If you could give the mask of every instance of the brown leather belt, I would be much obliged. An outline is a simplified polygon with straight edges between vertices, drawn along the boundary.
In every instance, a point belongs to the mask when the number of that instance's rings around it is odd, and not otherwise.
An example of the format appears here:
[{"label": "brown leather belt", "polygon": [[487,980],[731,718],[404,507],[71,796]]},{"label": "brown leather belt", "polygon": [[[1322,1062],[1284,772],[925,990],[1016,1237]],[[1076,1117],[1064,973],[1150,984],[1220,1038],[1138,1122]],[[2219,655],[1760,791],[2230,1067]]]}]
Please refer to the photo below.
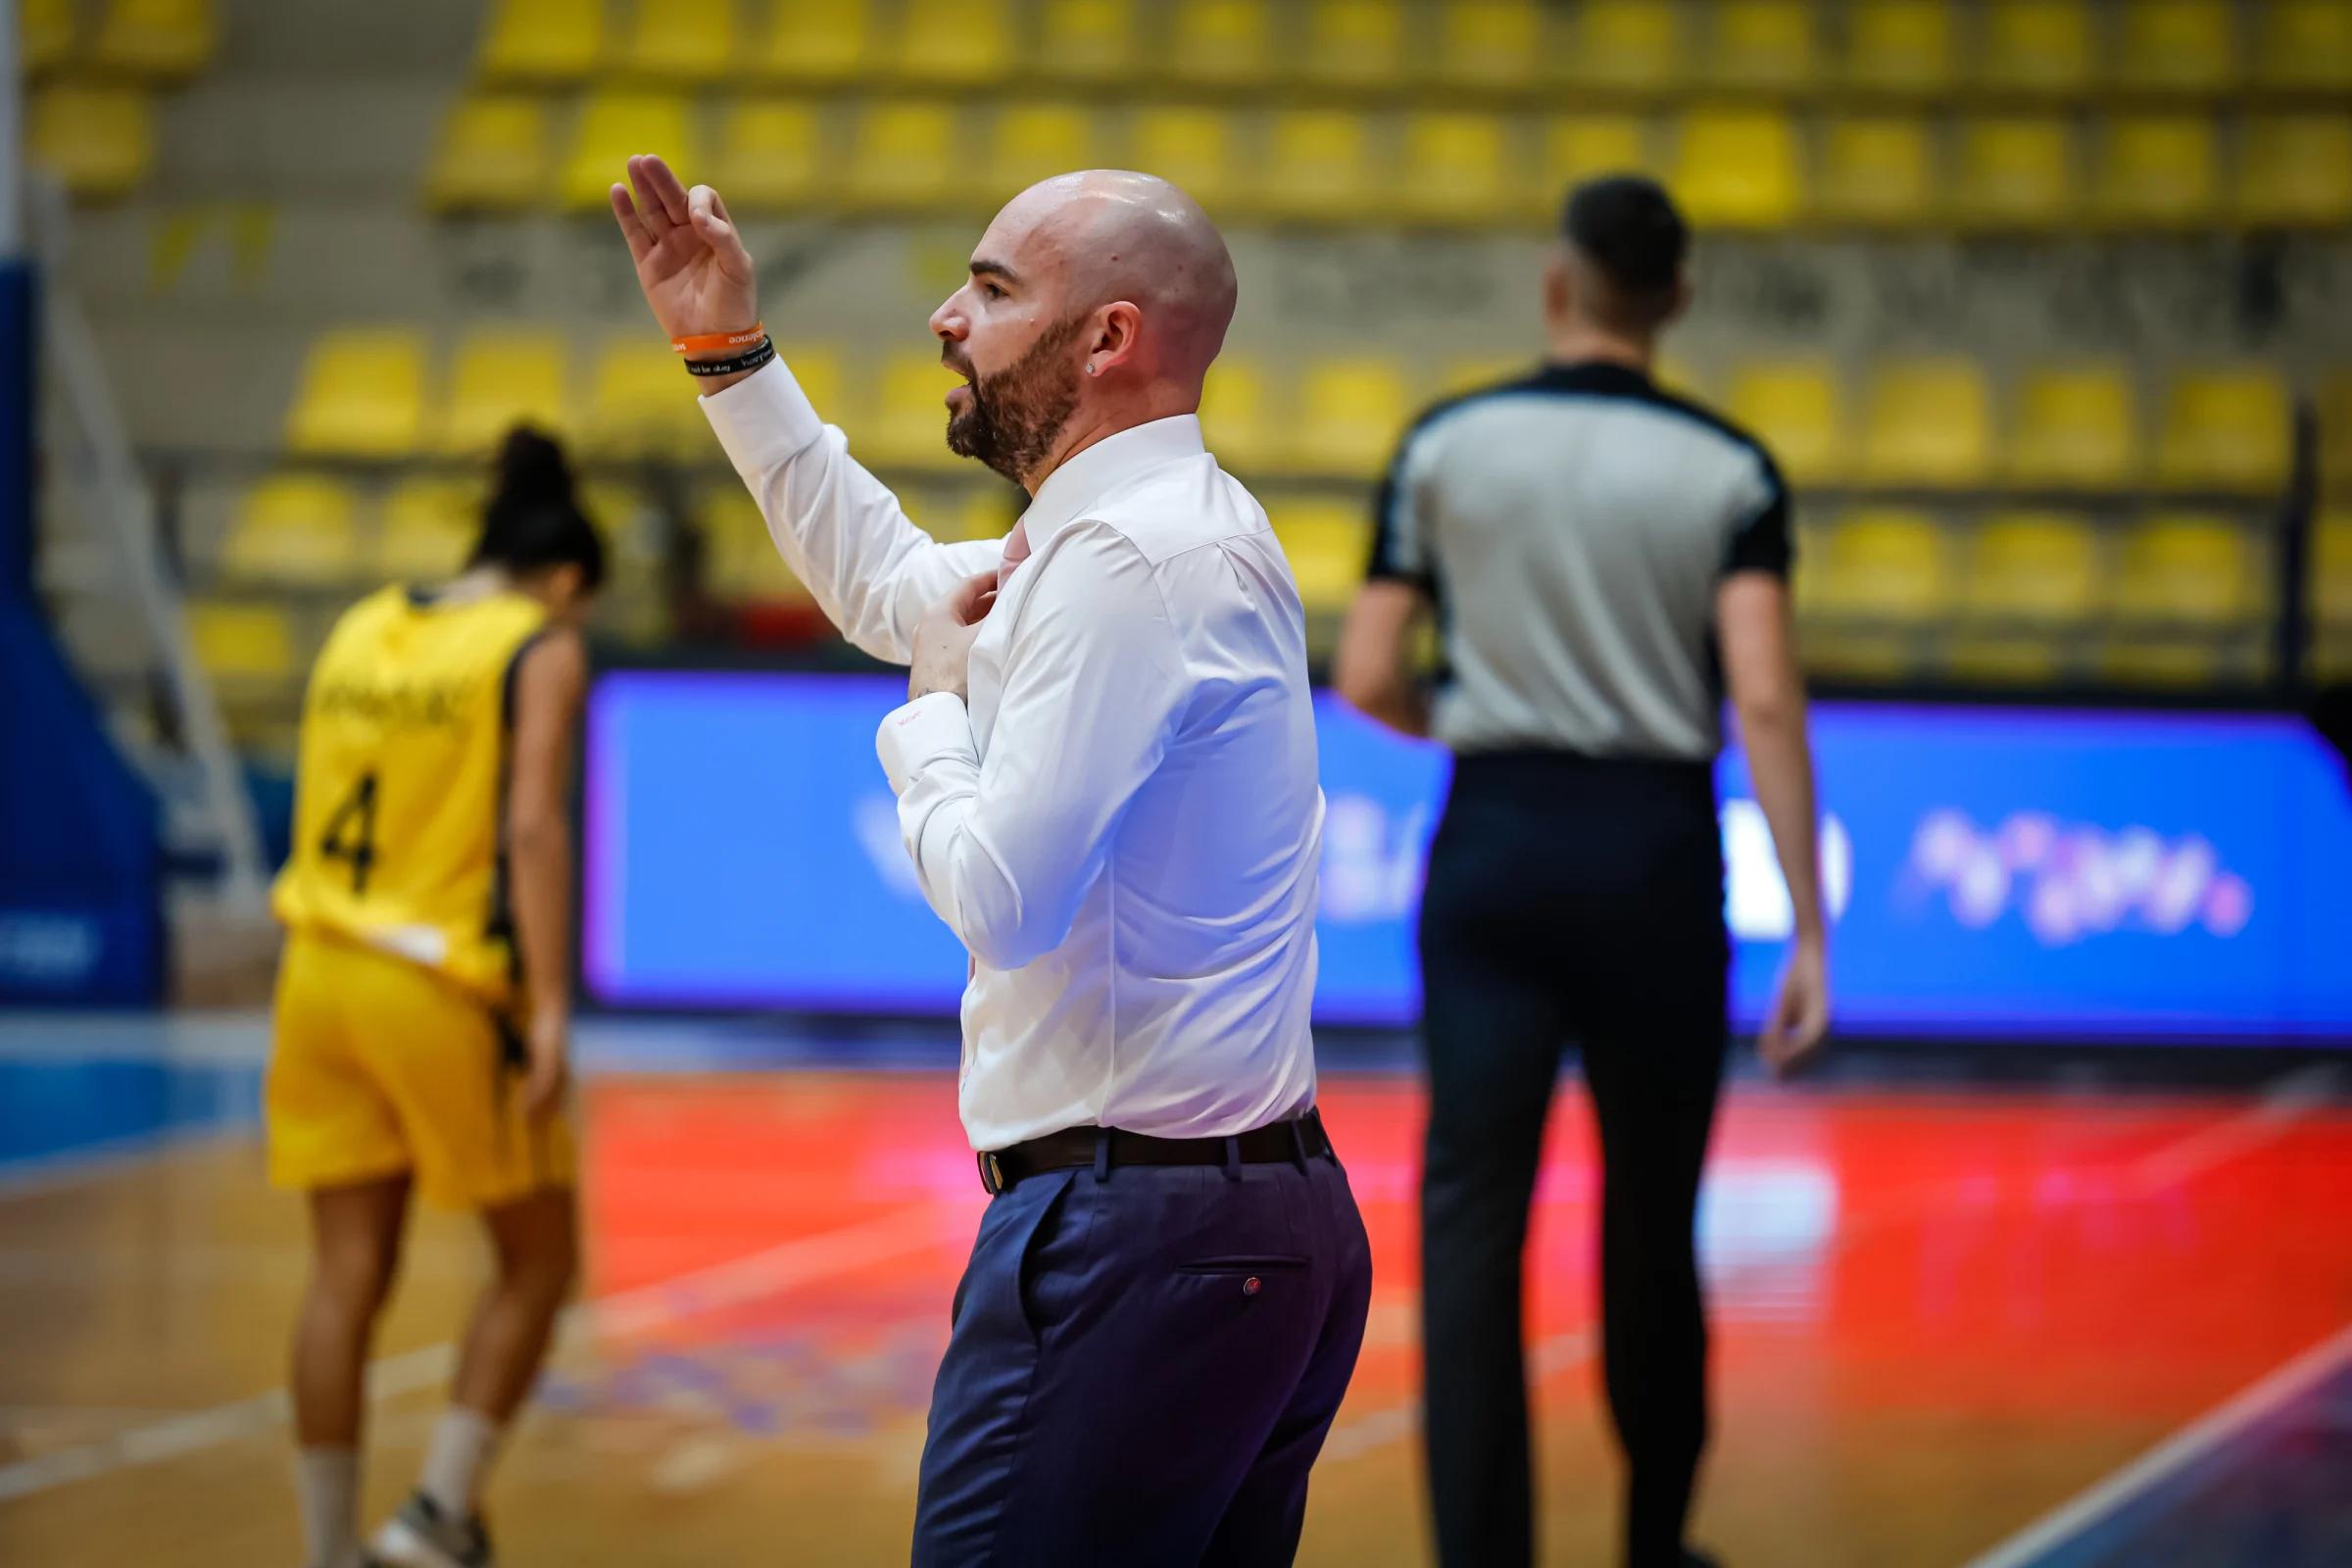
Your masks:
[{"label": "brown leather belt", "polygon": [[1316,1109],[1298,1118],[1273,1123],[1228,1138],[1166,1139],[1116,1129],[1074,1127],[977,1156],[983,1186],[993,1197],[1026,1178],[1046,1171],[1093,1165],[1225,1165],[1299,1162],[1332,1154],[1334,1150]]}]

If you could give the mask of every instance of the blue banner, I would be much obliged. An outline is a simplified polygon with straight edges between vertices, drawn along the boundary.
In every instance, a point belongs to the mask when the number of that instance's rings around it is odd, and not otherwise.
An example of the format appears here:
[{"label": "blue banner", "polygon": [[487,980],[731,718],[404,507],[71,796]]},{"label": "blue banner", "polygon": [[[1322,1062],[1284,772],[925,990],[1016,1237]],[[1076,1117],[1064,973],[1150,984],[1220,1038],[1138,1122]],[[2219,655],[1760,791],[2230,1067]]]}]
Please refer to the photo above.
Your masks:
[{"label": "blue banner", "polygon": [[[1824,703],[1814,714],[1838,1023],[1847,1030],[1894,1035],[2240,1040],[2352,1038],[2352,799],[2340,761],[2300,720],[2287,716]],[[894,804],[873,755],[873,732],[905,690],[897,678],[624,670],[598,682],[588,748],[583,973],[590,995],[611,1005],[952,1013],[966,973],[961,948],[923,903],[898,837]],[[1324,697],[1319,711],[1326,795],[1317,1016],[1331,1023],[1408,1024],[1419,1004],[1411,933],[1425,849],[1443,806],[1448,760],[1438,748],[1399,741]],[[1768,1001],[1789,913],[1765,824],[1736,747],[1718,768],[1738,1020],[1751,1024]]]}]

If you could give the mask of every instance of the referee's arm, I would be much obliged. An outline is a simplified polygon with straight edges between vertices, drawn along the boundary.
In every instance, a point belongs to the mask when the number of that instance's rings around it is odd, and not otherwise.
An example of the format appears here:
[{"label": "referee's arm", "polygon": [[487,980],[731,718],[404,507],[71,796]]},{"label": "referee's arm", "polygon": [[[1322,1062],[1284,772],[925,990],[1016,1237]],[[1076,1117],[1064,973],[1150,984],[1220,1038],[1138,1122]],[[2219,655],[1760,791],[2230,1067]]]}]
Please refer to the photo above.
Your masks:
[{"label": "referee's arm", "polygon": [[1343,700],[1376,721],[1408,736],[1427,737],[1431,723],[1431,690],[1413,669],[1416,629],[1435,605],[1434,583],[1425,547],[1412,459],[1414,433],[1409,433],[1383,481],[1375,507],[1375,540],[1366,579],[1345,617],[1334,660],[1333,680]]}]

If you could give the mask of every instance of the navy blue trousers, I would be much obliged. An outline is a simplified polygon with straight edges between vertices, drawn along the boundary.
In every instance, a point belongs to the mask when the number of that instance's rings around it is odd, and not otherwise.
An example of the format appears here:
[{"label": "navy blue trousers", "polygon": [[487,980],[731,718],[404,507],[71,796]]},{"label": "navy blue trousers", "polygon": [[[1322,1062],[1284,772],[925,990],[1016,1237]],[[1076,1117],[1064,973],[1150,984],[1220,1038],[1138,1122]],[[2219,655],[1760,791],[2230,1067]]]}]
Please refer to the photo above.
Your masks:
[{"label": "navy blue trousers", "polygon": [[1371,1272],[1367,1239],[1343,1168],[1329,1155],[1300,1163],[1065,1170],[1035,1175],[990,1200],[955,1303],[953,1332],[932,1398],[911,1555],[915,1568],[1054,1568],[1291,1564],[1297,1550],[1311,1467],[1352,1374],[1365,1326]]}]

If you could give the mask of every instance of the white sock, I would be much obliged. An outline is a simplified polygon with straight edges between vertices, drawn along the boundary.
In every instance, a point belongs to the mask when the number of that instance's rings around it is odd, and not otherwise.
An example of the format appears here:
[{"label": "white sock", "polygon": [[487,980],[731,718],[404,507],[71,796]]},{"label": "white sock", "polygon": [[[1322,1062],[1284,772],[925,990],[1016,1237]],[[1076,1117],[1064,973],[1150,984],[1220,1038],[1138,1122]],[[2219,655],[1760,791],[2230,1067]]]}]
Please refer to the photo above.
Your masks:
[{"label": "white sock", "polygon": [[471,1517],[477,1493],[502,1436],[501,1428],[484,1414],[461,1405],[451,1405],[438,1420],[432,1434],[420,1481],[421,1490],[450,1518],[462,1520]]},{"label": "white sock", "polygon": [[304,1446],[297,1453],[296,1481],[308,1561],[312,1568],[339,1568],[358,1548],[359,1467],[357,1450],[351,1447]]}]

